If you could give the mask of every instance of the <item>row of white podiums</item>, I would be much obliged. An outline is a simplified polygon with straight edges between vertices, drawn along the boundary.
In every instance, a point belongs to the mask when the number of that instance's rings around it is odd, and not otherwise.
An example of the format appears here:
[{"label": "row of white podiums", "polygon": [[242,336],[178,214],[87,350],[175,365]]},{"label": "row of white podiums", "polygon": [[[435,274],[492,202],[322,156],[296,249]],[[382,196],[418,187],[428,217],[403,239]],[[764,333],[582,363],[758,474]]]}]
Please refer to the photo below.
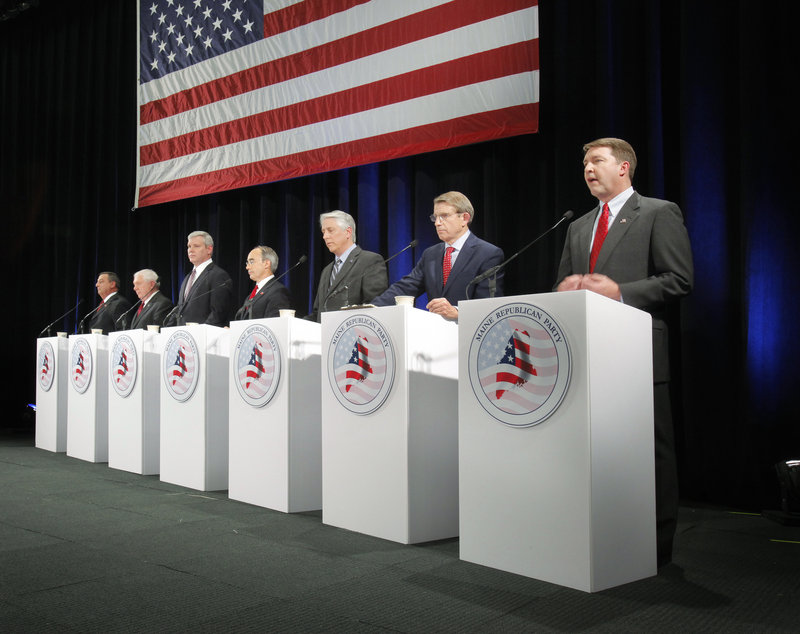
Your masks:
[{"label": "row of white podiums", "polygon": [[585,291],[461,302],[458,325],[407,305],[323,313],[322,325],[288,317],[231,323],[229,330],[203,325],[91,335],[43,338],[38,341],[36,447],[142,474],[159,474],[161,480],[198,490],[228,490],[230,498],[285,512],[321,509],[323,523],[406,544],[459,536],[464,560],[591,592],[656,574],[650,315]]}]

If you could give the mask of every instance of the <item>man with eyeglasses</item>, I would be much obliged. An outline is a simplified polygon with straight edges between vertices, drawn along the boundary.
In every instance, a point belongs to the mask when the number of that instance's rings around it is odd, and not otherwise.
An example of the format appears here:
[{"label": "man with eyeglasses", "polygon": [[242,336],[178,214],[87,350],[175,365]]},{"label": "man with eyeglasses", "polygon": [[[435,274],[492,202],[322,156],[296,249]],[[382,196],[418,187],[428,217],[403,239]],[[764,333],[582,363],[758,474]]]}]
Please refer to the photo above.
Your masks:
[{"label": "man with eyeglasses", "polygon": [[[465,299],[485,298],[489,296],[489,284],[487,280],[468,287],[470,281],[492,267],[501,263],[504,257],[501,249],[477,237],[468,229],[475,215],[474,209],[468,198],[460,192],[450,191],[435,198],[433,213],[430,217],[442,242],[425,250],[414,269],[370,302],[378,306],[391,305],[397,295],[409,295],[417,297],[426,292],[429,301],[426,307],[431,312],[451,320],[458,319],[458,302]],[[497,277],[496,295],[503,295],[503,275],[501,271]]]},{"label": "man with eyeglasses", "polygon": [[276,252],[271,247],[260,245],[251,250],[248,255],[245,267],[251,280],[256,284],[237,312],[234,319],[241,320],[266,318],[279,316],[279,310],[291,308],[291,299],[288,289],[278,281],[274,280],[274,272],[277,268],[279,260]]}]

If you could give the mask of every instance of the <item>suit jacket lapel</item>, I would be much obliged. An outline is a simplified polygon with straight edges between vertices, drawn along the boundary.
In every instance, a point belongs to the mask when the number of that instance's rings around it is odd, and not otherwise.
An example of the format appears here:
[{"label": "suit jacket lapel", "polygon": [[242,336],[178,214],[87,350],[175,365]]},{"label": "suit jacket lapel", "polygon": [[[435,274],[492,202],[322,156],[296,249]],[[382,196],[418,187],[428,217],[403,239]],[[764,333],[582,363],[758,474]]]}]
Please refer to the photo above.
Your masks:
[{"label": "suit jacket lapel", "polygon": [[[205,279],[202,276],[206,274],[214,265],[212,261],[200,274],[199,273],[196,277],[190,290],[188,295],[185,299],[186,302],[194,295],[199,283],[201,279]],[[183,291],[185,287],[185,283],[188,279],[188,275],[184,279],[184,284],[182,284],[181,293],[181,297],[180,301],[183,302]]]},{"label": "suit jacket lapel", "polygon": [[639,196],[635,191],[632,196],[628,199],[619,212],[614,220],[604,241],[595,266],[595,271],[602,271],[602,268],[608,260],[616,247],[624,237],[631,225],[639,215]]},{"label": "suit jacket lapel", "polygon": [[[356,247],[350,254],[345,261],[335,279],[333,285],[329,286],[326,294],[326,298],[331,296],[338,288],[344,284],[345,280],[349,281],[348,279],[358,259],[358,255],[361,251],[360,247]],[[333,269],[333,263],[331,266],[331,272]]]}]

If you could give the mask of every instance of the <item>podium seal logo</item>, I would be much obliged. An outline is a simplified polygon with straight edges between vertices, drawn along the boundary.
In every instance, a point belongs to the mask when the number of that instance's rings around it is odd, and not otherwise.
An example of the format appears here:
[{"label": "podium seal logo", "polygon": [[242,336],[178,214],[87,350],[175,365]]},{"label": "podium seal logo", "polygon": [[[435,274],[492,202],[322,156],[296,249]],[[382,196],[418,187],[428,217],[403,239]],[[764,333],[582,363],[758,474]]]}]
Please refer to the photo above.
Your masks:
[{"label": "podium seal logo", "polygon": [[91,349],[86,339],[82,338],[78,338],[75,342],[72,349],[70,371],[71,384],[76,391],[82,394],[87,390],[92,378],[93,366],[93,362]]},{"label": "podium seal logo", "polygon": [[541,423],[556,411],[567,391],[571,373],[571,356],[565,335],[553,317],[534,305],[525,303],[511,303],[496,309],[484,318],[472,336],[469,352],[468,363],[470,384],[479,403],[492,417],[511,427],[529,427]]},{"label": "podium seal logo", "polygon": [[52,386],[55,374],[55,356],[53,347],[49,341],[45,341],[40,347],[38,357],[38,364],[37,379],[42,390],[46,392],[50,390]]},{"label": "podium seal logo", "polygon": [[130,395],[135,385],[138,372],[138,358],[135,346],[133,341],[128,335],[121,335],[116,339],[111,351],[111,355],[110,359],[111,365],[110,379],[114,389],[120,396],[124,398]]},{"label": "podium seal logo", "polygon": [[242,399],[251,406],[259,408],[267,404],[276,393],[281,374],[281,355],[277,339],[270,329],[262,325],[252,325],[244,330],[235,347],[232,366],[236,387]]},{"label": "podium seal logo", "polygon": [[350,412],[361,415],[370,414],[382,406],[392,388],[395,370],[395,358],[392,344],[387,331],[381,323],[366,315],[356,315],[340,324],[331,339],[327,356],[328,375],[332,391],[339,402]]},{"label": "podium seal logo", "polygon": [[197,384],[199,375],[199,360],[198,347],[191,334],[183,330],[178,330],[171,335],[166,344],[162,358],[163,364],[163,375],[167,391],[174,399],[180,402],[185,402],[192,396]]}]

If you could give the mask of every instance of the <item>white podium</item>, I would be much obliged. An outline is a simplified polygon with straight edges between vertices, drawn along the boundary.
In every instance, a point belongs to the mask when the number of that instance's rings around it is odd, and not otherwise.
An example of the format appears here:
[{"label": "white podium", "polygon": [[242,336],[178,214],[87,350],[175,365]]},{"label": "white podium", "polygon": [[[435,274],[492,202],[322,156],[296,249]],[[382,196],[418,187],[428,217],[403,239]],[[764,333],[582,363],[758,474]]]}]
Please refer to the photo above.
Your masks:
[{"label": "white podium", "polygon": [[655,512],[651,318],[648,314],[587,291],[579,291],[460,302],[459,452],[460,456],[460,557],[466,560],[592,593],[656,574]]},{"label": "white podium", "polygon": [[161,345],[160,468],[160,480],[202,491],[226,490],[228,486],[228,384],[229,340],[228,331],[222,328],[203,324],[162,329],[160,340]]},{"label": "white podium", "polygon": [[67,337],[47,337],[37,339],[36,398],[36,414],[35,447],[54,452],[65,452],[67,447],[68,393],[69,344]]},{"label": "white podium", "polygon": [[324,523],[405,544],[458,536],[457,361],[457,325],[435,315],[405,305],[364,310],[325,312],[322,317],[322,455]]},{"label": "white podium", "polygon": [[276,318],[232,322],[230,327],[229,418],[229,477],[228,496],[233,499],[284,512],[296,512],[320,509],[322,505],[320,405],[320,327],[318,323],[292,318]]},{"label": "white podium", "polygon": [[110,467],[144,475],[158,474],[160,458],[159,438],[160,430],[160,357],[159,334],[140,329],[109,333],[109,344],[108,462]]},{"label": "white podium", "polygon": [[68,456],[96,463],[104,463],[108,461],[108,336],[99,334],[73,335],[69,337],[68,402],[67,443],[66,452]]}]

